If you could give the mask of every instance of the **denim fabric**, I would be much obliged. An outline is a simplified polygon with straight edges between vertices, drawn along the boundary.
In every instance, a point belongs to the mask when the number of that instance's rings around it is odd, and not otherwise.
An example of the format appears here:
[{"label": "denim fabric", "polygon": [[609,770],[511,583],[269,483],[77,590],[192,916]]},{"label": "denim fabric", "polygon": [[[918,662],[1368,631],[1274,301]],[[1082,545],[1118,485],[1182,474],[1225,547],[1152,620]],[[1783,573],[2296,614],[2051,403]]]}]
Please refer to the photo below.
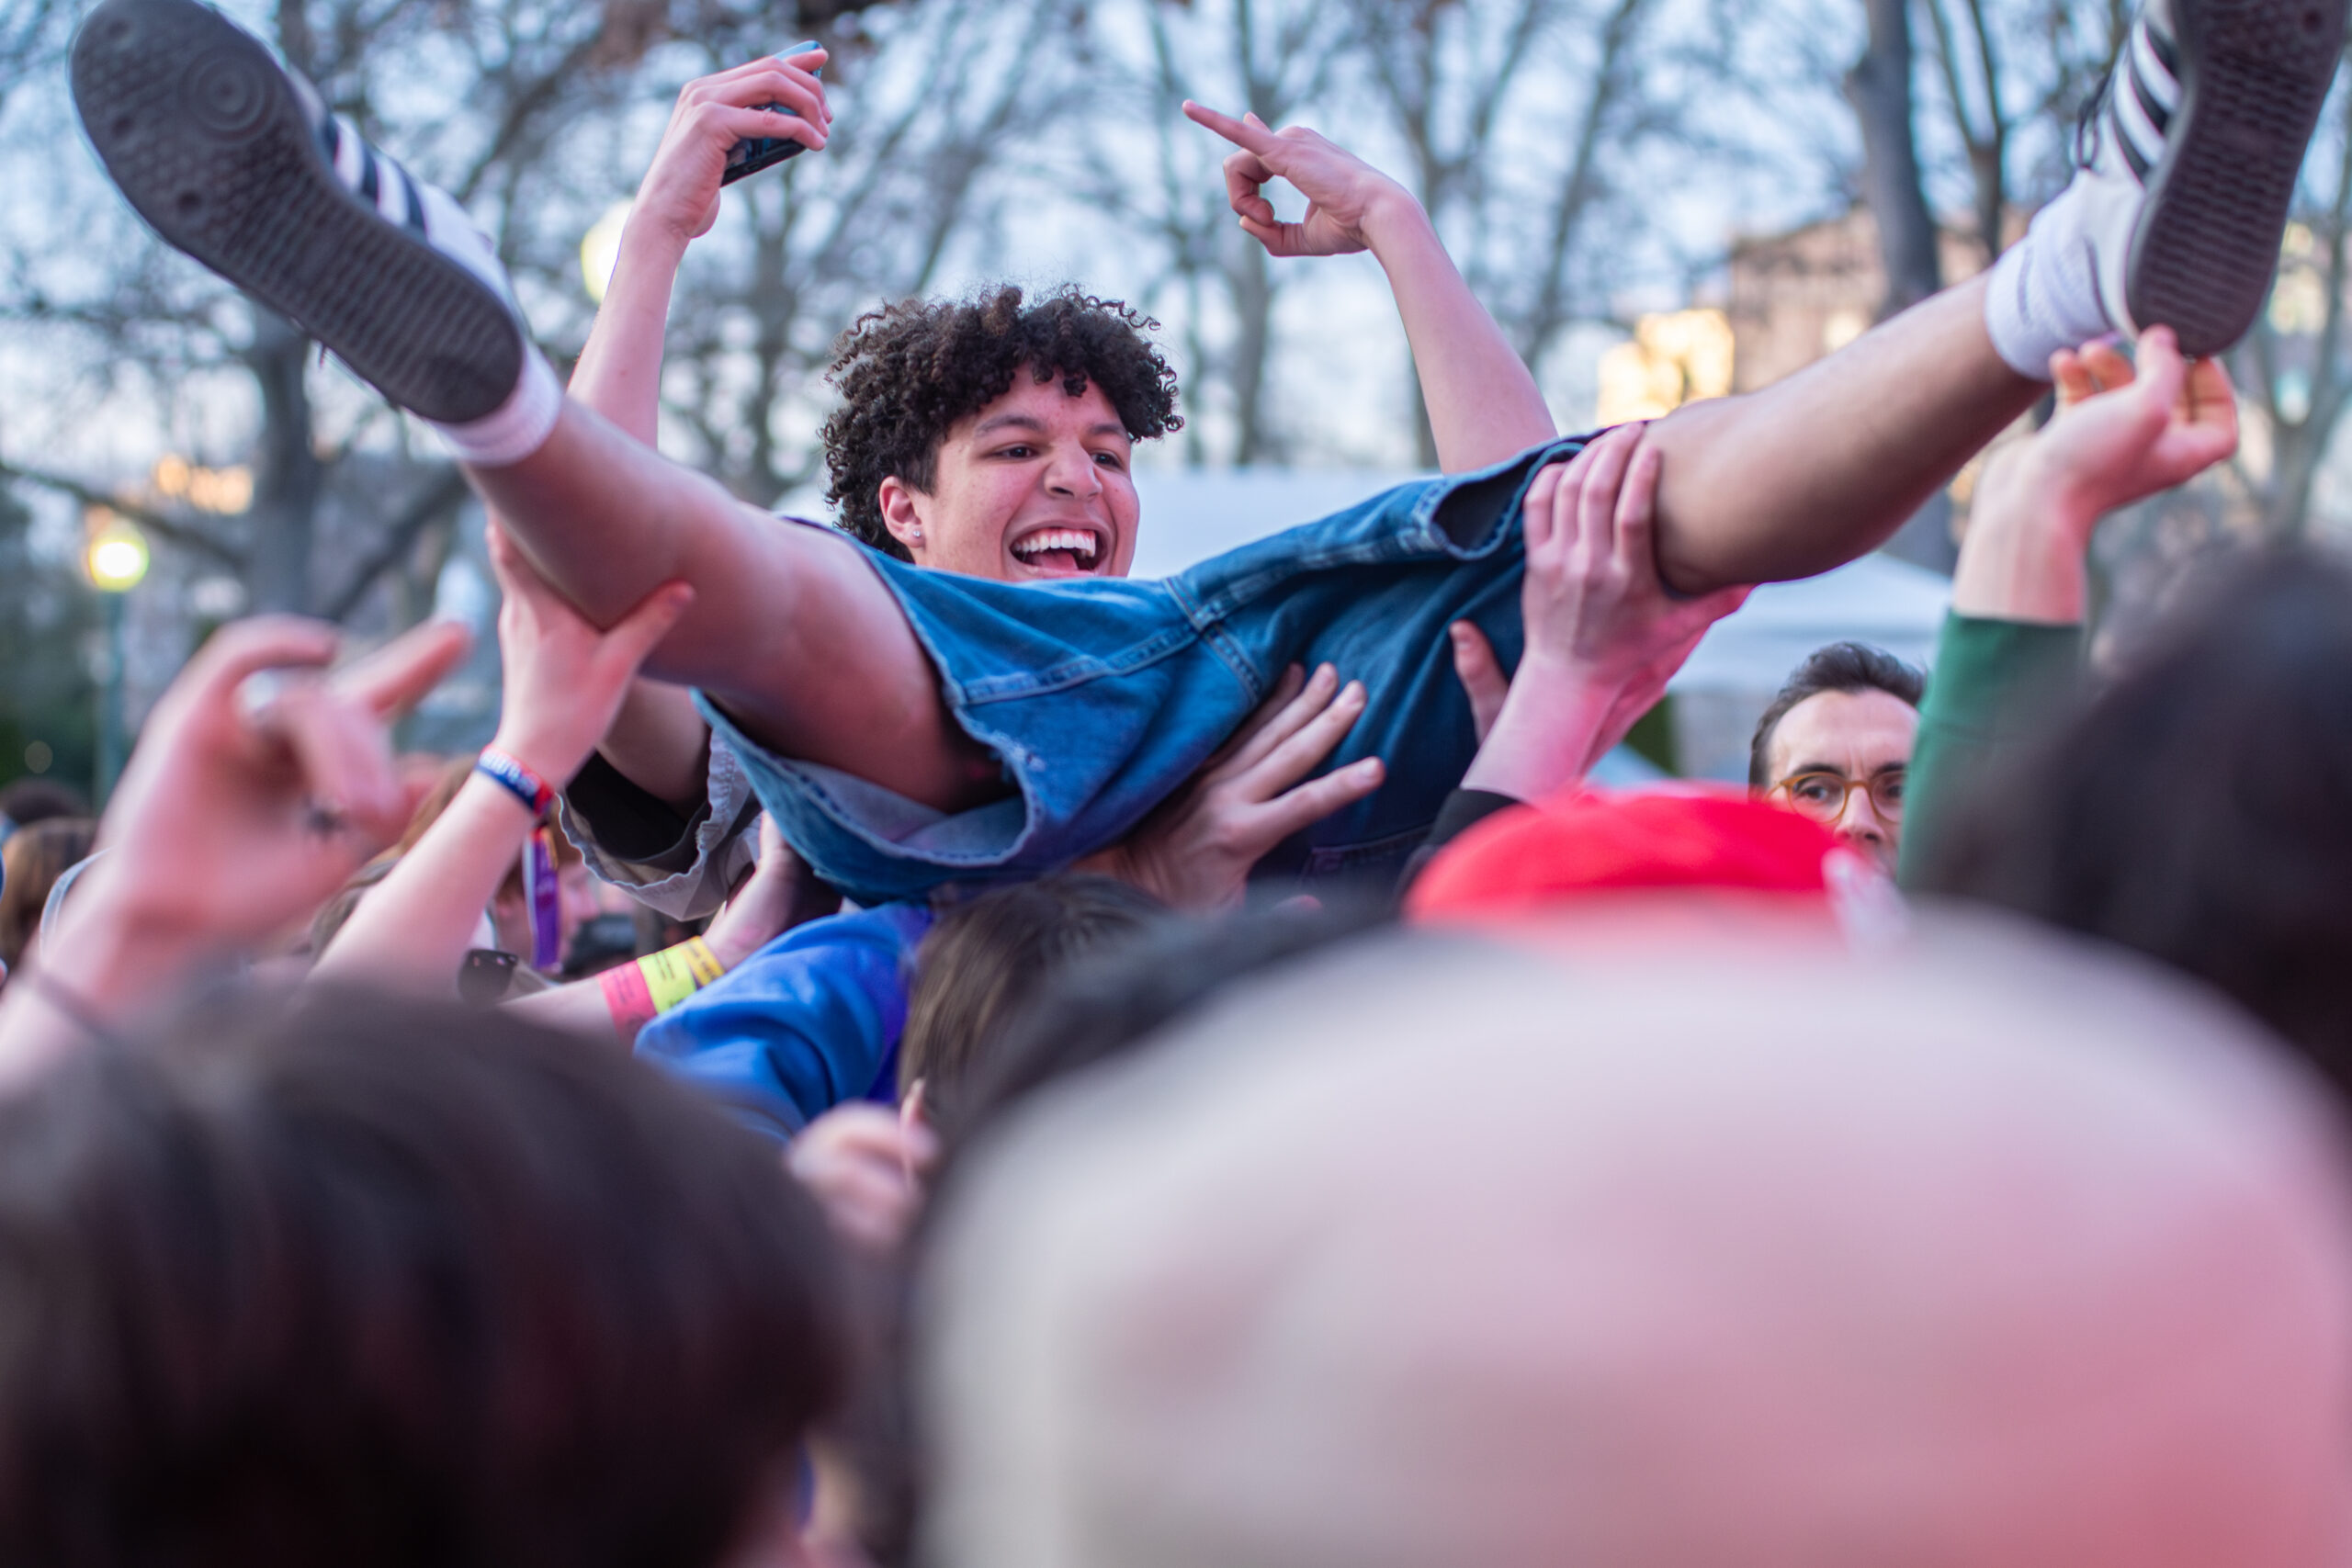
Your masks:
[{"label": "denim fabric", "polygon": [[792,929],[707,987],[642,1027],[634,1051],[718,1101],[752,1130],[786,1140],[824,1111],[887,1086],[877,1099],[895,1100],[896,1051],[905,1022],[912,954],[933,919],[926,906],[900,904],[816,919]]},{"label": "denim fabric", "polygon": [[1308,829],[1261,862],[1260,874],[1317,876],[1368,871],[1392,874],[1429,829],[1476,750],[1470,709],[1452,669],[1448,624],[1467,617],[1487,631],[1508,670],[1520,656],[1521,503],[1535,471],[1582,448],[1571,437],[1481,471],[1401,486],[1348,511],[1242,547],[1162,581],[1101,580],[1012,584],[922,569],[868,551],[935,665],[956,720],[1001,759],[1012,792],[998,802],[949,817],[834,770],[775,756],[742,734],[707,699],[701,705],[787,840],[821,877],[865,904],[914,897],[944,882],[1022,880],[1050,873],[1120,839],[1210,756],[1291,665],[1330,663],[1368,688],[1368,706],[1329,766],[1378,754],[1388,763],[1387,783],[1371,797]]}]

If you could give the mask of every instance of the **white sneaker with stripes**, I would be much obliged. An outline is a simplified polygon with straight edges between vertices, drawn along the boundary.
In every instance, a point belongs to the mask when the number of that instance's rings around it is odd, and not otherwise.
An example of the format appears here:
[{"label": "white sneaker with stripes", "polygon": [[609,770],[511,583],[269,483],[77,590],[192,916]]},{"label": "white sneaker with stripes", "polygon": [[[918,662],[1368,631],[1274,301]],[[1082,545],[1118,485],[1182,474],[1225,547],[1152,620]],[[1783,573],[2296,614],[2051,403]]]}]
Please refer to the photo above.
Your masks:
[{"label": "white sneaker with stripes", "polygon": [[2345,39],[2346,0],[2146,0],[2100,97],[2085,118],[2077,138],[2075,182],[2064,197],[2080,204],[2072,226],[2090,245],[2098,293],[2109,325],[2129,335],[2158,323],[2172,327],[2191,356],[2219,354],[2242,338],[2261,308],[2274,272],[2298,175]]},{"label": "white sneaker with stripes", "polygon": [[397,404],[445,427],[493,424],[529,384],[537,440],[552,423],[551,378],[531,346],[505,275],[489,241],[453,199],[367,143],[347,118],[330,113],[311,84],[281,66],[259,40],[197,0],[102,0],[74,38],[71,70],[75,106],[96,152],[130,204],[168,242],[295,322]]}]

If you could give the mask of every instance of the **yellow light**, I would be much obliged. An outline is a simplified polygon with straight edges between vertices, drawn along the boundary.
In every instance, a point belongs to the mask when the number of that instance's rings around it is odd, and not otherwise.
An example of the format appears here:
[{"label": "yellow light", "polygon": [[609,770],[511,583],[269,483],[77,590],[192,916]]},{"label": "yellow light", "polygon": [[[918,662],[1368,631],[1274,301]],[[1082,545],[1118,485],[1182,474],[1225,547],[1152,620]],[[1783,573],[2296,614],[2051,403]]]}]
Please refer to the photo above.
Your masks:
[{"label": "yellow light", "polygon": [[1600,364],[1598,422],[1604,426],[1662,416],[1687,402],[1727,394],[1732,388],[1735,340],[1726,316],[1719,310],[1697,309],[1643,317],[1637,321],[1634,339],[1604,352]]},{"label": "yellow light", "polygon": [[144,578],[150,564],[150,549],[143,536],[128,520],[108,513],[105,521],[92,532],[85,546],[85,563],[91,582],[102,592],[120,593],[135,588]]},{"label": "yellow light", "polygon": [[242,465],[217,469],[197,466],[175,455],[166,455],[156,461],[152,479],[154,490],[163,496],[183,502],[200,510],[220,514],[243,513],[251,504],[254,484],[251,469]]},{"label": "yellow light", "polygon": [[584,288],[592,301],[601,304],[616,265],[621,237],[632,206],[624,200],[610,207],[587,231],[582,243],[580,259]]}]

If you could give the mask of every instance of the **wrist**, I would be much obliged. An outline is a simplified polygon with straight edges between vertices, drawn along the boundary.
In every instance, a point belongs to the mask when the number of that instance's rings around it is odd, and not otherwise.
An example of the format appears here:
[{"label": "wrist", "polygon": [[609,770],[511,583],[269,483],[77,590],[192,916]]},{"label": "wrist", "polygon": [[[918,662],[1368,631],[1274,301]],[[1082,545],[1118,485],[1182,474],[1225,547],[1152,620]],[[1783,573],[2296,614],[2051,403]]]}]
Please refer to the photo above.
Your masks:
[{"label": "wrist", "polygon": [[150,998],[171,993],[214,952],[215,946],[192,909],[141,897],[132,887],[119,888],[103,874],[109,868],[104,860],[87,874],[91,885],[78,887],[52,942],[44,943],[35,961],[36,966],[79,998],[104,1022],[111,1024],[138,1011]]},{"label": "wrist", "polygon": [[513,797],[518,806],[536,814],[551,809],[556,798],[578,769],[578,761],[567,768],[556,761],[564,750],[531,737],[510,737],[502,730],[484,750],[476,767],[476,779]]},{"label": "wrist", "polygon": [[692,224],[688,217],[640,202],[633,208],[624,225],[616,254],[616,279],[619,278],[623,268],[660,267],[665,276],[674,272],[693,241]]},{"label": "wrist", "polygon": [[1380,188],[1365,201],[1359,227],[1367,247],[1378,257],[1395,247],[1434,239],[1434,225],[1420,204],[1407,189],[1392,181],[1384,181]]}]

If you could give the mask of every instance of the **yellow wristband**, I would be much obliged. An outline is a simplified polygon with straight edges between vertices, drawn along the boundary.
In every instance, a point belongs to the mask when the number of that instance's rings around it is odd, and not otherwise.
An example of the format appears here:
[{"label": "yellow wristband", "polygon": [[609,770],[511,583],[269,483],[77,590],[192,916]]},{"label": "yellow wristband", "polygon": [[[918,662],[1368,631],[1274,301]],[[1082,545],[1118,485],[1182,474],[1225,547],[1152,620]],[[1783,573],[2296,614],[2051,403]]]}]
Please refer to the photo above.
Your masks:
[{"label": "yellow wristband", "polygon": [[704,939],[697,936],[685,942],[637,961],[657,1015],[672,1010],[698,990],[719,977],[725,971]]}]

